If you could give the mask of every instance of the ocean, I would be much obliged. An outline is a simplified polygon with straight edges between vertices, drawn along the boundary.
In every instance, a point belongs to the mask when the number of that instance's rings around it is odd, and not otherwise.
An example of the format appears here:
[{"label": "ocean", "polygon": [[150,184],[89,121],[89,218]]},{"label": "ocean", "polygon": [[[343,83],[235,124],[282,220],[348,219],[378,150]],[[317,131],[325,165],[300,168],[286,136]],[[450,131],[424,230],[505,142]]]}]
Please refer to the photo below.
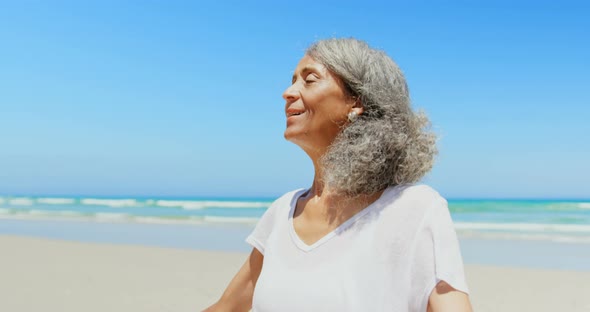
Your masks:
[{"label": "ocean", "polygon": [[[181,224],[192,225],[216,225],[239,224],[253,227],[272,202],[272,198],[130,198],[82,197],[0,196],[0,219],[35,220],[62,220],[119,223]],[[481,199],[448,199],[449,207],[457,231],[462,238],[522,239],[561,242],[590,243],[590,200],[579,200],[567,199],[563,200]]]}]

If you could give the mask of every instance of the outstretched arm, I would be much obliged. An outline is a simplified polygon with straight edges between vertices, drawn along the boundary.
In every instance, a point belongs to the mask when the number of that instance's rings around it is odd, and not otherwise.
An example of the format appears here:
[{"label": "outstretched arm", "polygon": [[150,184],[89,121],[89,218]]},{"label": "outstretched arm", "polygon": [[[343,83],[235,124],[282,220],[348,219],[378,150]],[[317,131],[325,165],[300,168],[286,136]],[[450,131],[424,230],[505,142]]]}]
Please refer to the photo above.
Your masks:
[{"label": "outstretched arm", "polygon": [[203,312],[241,311],[250,311],[252,304],[252,297],[256,283],[261,271],[264,256],[254,247],[251,253],[241,268],[231,281],[221,297],[217,302],[205,310]]}]

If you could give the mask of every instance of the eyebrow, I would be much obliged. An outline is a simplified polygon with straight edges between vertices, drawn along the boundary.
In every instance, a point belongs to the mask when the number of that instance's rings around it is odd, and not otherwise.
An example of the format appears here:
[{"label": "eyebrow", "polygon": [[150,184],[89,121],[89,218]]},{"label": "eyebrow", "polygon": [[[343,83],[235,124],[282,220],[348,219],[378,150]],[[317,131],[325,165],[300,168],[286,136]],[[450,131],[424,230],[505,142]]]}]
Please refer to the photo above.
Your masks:
[{"label": "eyebrow", "polygon": [[[311,71],[317,71],[313,66],[307,65],[299,72],[302,73],[308,72]],[[292,78],[292,82],[293,84],[296,80],[297,74],[293,74]]]}]

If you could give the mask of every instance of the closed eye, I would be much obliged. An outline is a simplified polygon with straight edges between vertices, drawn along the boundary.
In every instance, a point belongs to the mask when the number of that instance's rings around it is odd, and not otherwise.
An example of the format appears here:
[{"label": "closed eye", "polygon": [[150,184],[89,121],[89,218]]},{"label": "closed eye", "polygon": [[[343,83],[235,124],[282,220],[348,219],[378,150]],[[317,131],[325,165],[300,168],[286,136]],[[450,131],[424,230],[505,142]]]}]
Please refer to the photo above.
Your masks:
[{"label": "closed eye", "polygon": [[318,78],[313,74],[308,74],[305,78],[304,82],[308,84],[312,83],[317,82]]}]

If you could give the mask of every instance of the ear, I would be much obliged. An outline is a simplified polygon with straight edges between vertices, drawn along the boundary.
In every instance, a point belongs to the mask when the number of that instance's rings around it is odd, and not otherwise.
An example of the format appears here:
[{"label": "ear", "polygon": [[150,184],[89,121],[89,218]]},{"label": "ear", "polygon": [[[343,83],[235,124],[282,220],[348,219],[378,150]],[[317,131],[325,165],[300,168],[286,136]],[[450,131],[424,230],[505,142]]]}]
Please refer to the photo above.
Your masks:
[{"label": "ear", "polygon": [[354,111],[358,114],[356,115],[360,115],[364,112],[364,108],[360,99],[361,98],[355,98],[351,108],[351,111]]}]

